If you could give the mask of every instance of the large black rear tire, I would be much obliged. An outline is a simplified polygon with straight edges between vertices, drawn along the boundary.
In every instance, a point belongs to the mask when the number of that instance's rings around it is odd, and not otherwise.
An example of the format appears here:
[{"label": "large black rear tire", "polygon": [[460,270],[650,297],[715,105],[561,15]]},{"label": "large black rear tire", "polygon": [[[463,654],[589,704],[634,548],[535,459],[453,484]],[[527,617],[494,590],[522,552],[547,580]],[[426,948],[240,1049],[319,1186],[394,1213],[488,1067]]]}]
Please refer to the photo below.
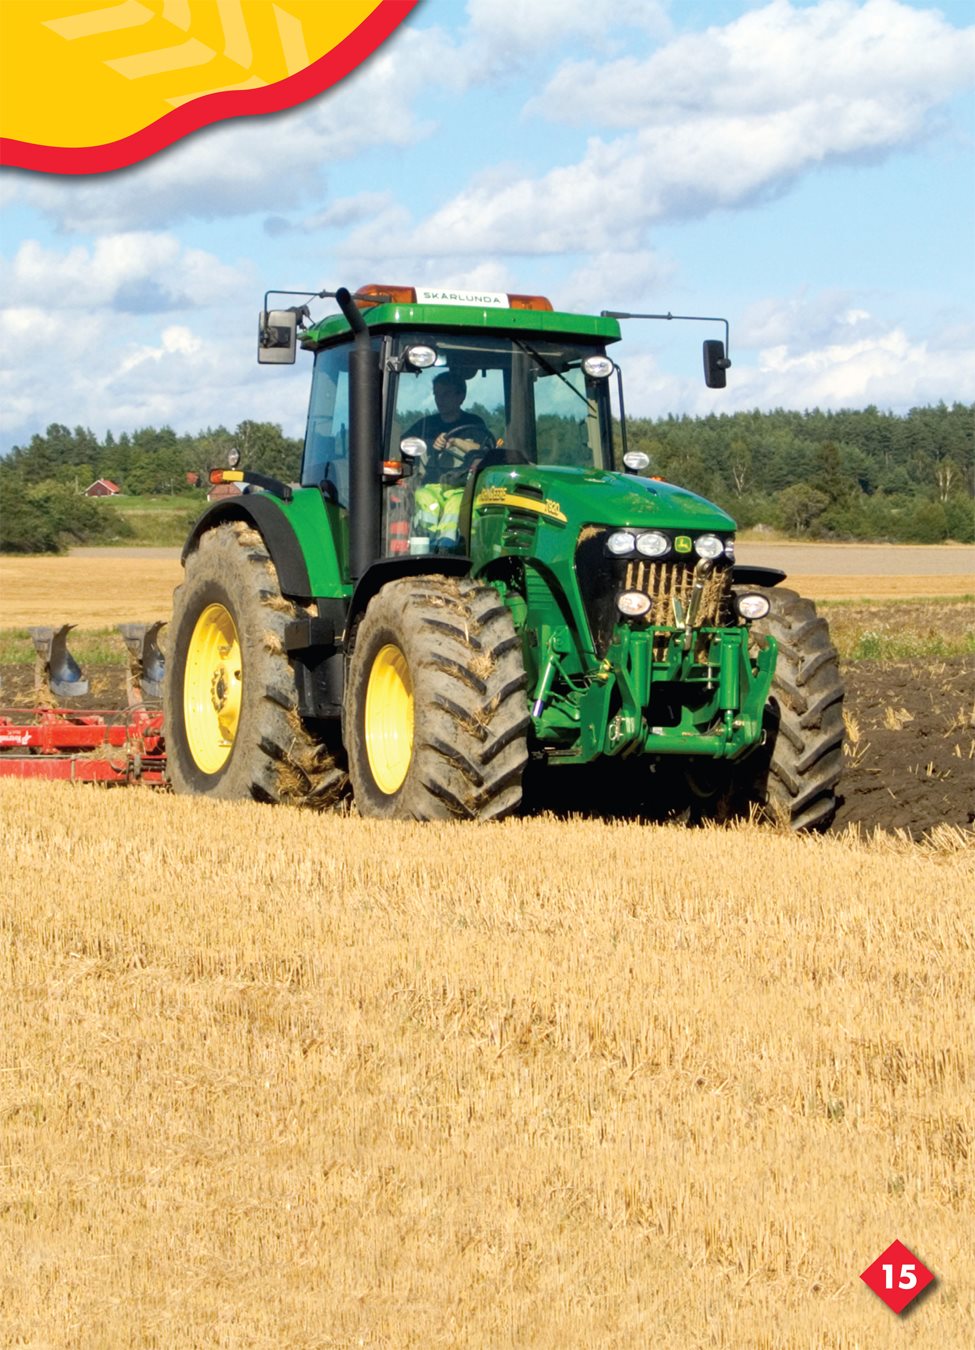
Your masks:
[{"label": "large black rear tire", "polygon": [[243,521],[223,523],[202,535],[186,562],[184,582],[175,592],[173,616],[168,630],[164,705],[168,779],[176,793],[310,805],[319,809],[334,805],[341,796],[348,777],[327,745],[306,729],[297,712],[296,685],[284,644],[284,628],[299,612],[295,604],[281,595],[277,574],[260,534]]},{"label": "large black rear tire", "polygon": [[388,582],[372,599],[356,631],[346,687],[345,736],[355,803],[363,816],[421,820],[502,818],[520,805],[529,721],[521,647],[510,614],[493,588],[464,579],[424,576]]},{"label": "large black rear tire", "polygon": [[843,715],[844,684],[826,620],[818,616],[813,602],[788,589],[774,588],[765,591],[771,606],[769,616],[753,624],[753,634],[774,636],[779,644],[778,659],[766,716],[766,743],[743,763],[740,770],[748,779],[748,794],[765,815],[798,831],[824,831],[831,824],[838,805],[837,786],[842,773],[844,728]]}]

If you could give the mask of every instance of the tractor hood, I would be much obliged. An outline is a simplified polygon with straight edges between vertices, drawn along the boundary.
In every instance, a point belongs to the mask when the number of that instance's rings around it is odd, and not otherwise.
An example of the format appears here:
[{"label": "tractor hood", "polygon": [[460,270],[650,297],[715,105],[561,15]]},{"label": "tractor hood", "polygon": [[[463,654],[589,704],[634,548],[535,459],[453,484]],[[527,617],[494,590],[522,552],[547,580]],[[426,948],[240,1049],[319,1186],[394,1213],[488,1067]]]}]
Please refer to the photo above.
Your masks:
[{"label": "tractor hood", "polygon": [[731,532],[736,528],[733,518],[705,498],[664,482],[624,473],[581,468],[529,465],[489,467],[480,474],[474,496],[474,514],[499,508],[531,512],[571,530],[573,535],[586,525],[681,530]]}]

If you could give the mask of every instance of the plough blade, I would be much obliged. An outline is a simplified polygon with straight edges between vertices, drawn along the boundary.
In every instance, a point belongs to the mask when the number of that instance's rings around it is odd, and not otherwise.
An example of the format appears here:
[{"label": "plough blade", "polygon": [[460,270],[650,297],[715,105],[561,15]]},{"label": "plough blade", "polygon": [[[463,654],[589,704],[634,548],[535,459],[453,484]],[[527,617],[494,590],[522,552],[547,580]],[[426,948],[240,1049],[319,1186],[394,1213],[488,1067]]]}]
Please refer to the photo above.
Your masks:
[{"label": "plough blade", "polygon": [[[66,643],[73,625],[29,628],[35,651],[35,703],[33,708],[0,708],[0,777],[54,779],[107,784],[140,783],[164,787],[166,760],[162,710],[145,702],[161,697],[165,660],[157,638],[164,622],[128,623],[117,626],[129,652],[129,668],[126,674],[127,709],[118,708],[117,692],[109,710],[61,706],[51,700],[77,698],[90,693],[90,684]],[[106,688],[117,690],[117,678],[107,677]]]},{"label": "plough blade", "polygon": [[58,698],[82,697],[89,692],[89,683],[83,677],[82,670],[67,648],[67,635],[75,625],[65,624],[56,629],[52,627],[31,627],[29,631],[36,651],[35,674],[35,692],[39,701],[44,698],[44,685]]},{"label": "plough blade", "polygon": [[165,658],[158,644],[158,633],[164,625],[164,621],[157,621],[151,624],[139,623],[126,623],[118,625],[118,629],[129,651],[130,661],[127,679],[127,690],[129,706],[135,706],[143,702],[145,698],[160,698],[162,694]]}]

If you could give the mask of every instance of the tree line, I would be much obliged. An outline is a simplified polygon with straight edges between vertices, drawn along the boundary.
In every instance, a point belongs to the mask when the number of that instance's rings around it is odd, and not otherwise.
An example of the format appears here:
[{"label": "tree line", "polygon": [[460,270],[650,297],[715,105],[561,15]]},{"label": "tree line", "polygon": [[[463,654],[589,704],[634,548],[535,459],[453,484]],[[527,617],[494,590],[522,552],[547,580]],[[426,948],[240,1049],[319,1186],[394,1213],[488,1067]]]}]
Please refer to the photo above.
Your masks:
[{"label": "tree line", "polygon": [[898,415],[871,407],[859,411],[748,412],[695,418],[628,419],[628,448],[647,451],[653,472],[725,506],[743,529],[765,523],[796,537],[910,542],[975,541],[975,404],[940,404]]},{"label": "tree line", "polygon": [[[797,537],[936,543],[948,539],[975,543],[975,404],[941,404],[898,415],[871,407],[860,411],[746,412],[699,417],[629,418],[628,449],[645,451],[651,459],[649,472],[701,494],[727,508],[742,528],[766,525]],[[126,495],[200,494],[208,467],[226,464],[230,448],[240,449],[242,465],[290,482],[298,478],[302,441],[286,436],[278,424],[243,421],[232,432],[222,426],[183,436],[165,426],[98,438],[87,428],[54,424],[0,458],[0,547],[8,551],[53,551],[68,544],[124,534],[124,522],[103,503],[84,498],[84,490],[100,477],[113,481]]]},{"label": "tree line", "polygon": [[0,550],[10,552],[57,552],[73,545],[125,538],[130,531],[124,518],[109,501],[85,498],[85,490],[99,478],[111,481],[127,496],[177,495],[200,502],[207,487],[207,469],[226,465],[230,448],[239,448],[243,465],[290,482],[299,475],[302,441],[286,437],[278,424],[244,421],[232,432],[225,427],[209,428],[194,435],[179,435],[169,426],[106,435],[102,442],[88,428],[50,424],[44,434],[35,434],[26,446],[15,445],[0,461]]}]

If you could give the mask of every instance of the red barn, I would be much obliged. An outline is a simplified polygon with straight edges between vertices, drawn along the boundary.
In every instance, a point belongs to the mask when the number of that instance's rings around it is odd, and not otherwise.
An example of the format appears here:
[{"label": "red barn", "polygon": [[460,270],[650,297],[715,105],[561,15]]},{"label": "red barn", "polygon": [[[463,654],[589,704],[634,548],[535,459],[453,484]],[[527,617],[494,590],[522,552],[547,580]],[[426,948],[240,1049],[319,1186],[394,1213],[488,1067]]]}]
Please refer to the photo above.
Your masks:
[{"label": "red barn", "polygon": [[112,480],[100,479],[90,485],[85,491],[84,495],[88,497],[99,497],[110,496],[120,494],[121,490]]},{"label": "red barn", "polygon": [[227,497],[242,495],[243,488],[241,484],[234,482],[229,483],[221,483],[211,487],[207,495],[208,501],[216,500]]}]

